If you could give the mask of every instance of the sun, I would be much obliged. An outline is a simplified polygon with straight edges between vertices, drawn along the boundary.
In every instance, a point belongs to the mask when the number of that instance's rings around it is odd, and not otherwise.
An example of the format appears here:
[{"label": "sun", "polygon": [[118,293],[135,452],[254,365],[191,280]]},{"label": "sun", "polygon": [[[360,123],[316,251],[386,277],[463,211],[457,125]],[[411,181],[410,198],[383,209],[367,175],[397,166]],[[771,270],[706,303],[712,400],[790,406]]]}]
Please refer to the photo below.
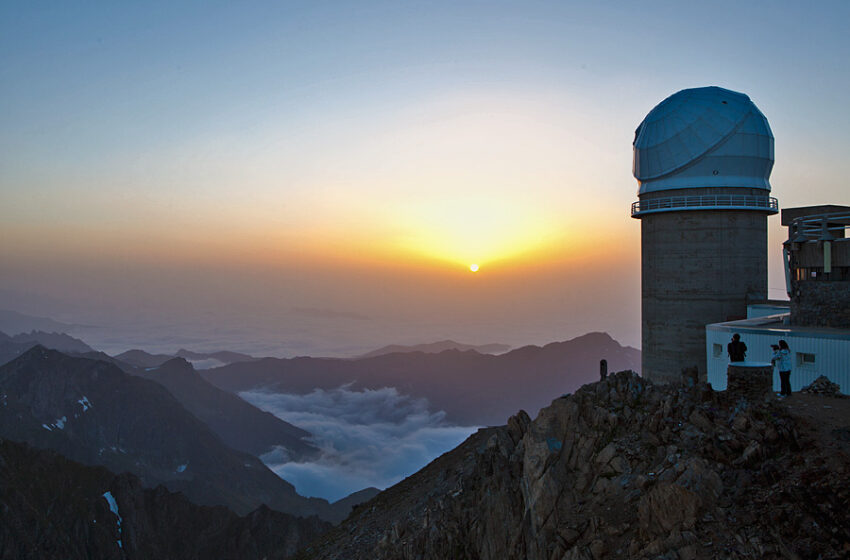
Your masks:
[{"label": "sun", "polygon": [[479,268],[479,265],[474,263],[469,265],[469,268],[471,272],[478,272]]}]

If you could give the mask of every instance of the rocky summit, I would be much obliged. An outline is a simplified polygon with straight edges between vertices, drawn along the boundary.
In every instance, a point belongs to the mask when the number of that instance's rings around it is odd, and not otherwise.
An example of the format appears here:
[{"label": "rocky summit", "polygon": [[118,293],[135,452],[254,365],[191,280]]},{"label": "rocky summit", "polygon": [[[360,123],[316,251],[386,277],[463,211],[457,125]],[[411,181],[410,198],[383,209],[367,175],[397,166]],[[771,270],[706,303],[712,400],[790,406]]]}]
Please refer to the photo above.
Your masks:
[{"label": "rocky summit", "polygon": [[439,458],[419,472],[355,509],[349,519],[299,554],[301,559],[466,559],[595,560],[605,558],[657,558],[687,560],[698,558],[847,558],[850,553],[850,461],[838,444],[819,437],[820,431],[777,401],[750,402],[735,395],[713,391],[709,384],[657,386],[627,370],[557,399],[533,421],[521,410],[503,427],[482,429],[457,448]]}]

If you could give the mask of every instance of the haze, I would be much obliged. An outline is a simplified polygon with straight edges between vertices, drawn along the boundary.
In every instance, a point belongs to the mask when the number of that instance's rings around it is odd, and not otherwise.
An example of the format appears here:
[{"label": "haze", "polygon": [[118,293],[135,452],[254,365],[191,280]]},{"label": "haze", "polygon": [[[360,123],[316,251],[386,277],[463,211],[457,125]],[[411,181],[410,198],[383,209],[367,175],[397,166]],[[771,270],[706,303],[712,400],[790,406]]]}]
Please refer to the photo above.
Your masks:
[{"label": "haze", "polygon": [[[604,330],[623,343],[639,347],[639,223],[627,215],[637,187],[630,170],[634,128],[655,104],[682,88],[713,84],[747,93],[767,116],[777,141],[772,194],[786,207],[824,203],[847,204],[850,50],[845,28],[850,15],[848,3],[668,3],[570,5],[565,3],[151,3],[141,5],[41,3],[3,4],[0,16],[0,307],[72,322],[89,343],[110,352],[140,346],[156,351],[190,345],[271,355],[311,354],[352,355],[389,343],[414,343],[454,337],[468,343],[541,343]],[[776,217],[770,219],[770,297],[785,297],[779,252],[783,234]]]}]

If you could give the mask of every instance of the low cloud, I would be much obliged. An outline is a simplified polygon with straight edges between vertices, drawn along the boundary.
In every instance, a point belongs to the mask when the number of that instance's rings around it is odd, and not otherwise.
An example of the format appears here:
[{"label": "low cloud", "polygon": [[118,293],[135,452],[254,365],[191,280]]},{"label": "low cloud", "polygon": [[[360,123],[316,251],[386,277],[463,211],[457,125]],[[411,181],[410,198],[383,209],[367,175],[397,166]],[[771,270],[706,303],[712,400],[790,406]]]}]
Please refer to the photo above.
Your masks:
[{"label": "low cloud", "polygon": [[352,391],[348,385],[332,390],[317,389],[306,395],[286,394],[251,391],[239,393],[244,399],[284,420],[311,432],[315,443],[323,452],[317,461],[302,463],[288,462],[285,454],[276,449],[262,456],[263,461],[280,476],[294,485],[301,495],[326,498],[332,502],[360,489],[372,486],[383,489],[414,473],[439,455],[457,446],[478,428],[448,425],[444,419],[446,413],[429,411],[428,400],[401,394],[394,388]]}]

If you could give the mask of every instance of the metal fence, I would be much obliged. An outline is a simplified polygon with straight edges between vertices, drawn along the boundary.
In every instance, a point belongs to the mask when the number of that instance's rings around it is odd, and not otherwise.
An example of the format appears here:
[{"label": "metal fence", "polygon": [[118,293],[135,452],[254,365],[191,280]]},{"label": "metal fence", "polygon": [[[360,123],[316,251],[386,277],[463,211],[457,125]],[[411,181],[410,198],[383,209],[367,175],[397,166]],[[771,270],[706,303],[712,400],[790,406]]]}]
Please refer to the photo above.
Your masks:
[{"label": "metal fence", "polygon": [[714,209],[737,210],[761,210],[772,214],[778,212],[778,202],[776,198],[764,196],[719,194],[717,195],[699,195],[666,197],[634,202],[631,207],[631,213],[633,217],[642,214],[656,212],[690,210],[710,210]]}]

